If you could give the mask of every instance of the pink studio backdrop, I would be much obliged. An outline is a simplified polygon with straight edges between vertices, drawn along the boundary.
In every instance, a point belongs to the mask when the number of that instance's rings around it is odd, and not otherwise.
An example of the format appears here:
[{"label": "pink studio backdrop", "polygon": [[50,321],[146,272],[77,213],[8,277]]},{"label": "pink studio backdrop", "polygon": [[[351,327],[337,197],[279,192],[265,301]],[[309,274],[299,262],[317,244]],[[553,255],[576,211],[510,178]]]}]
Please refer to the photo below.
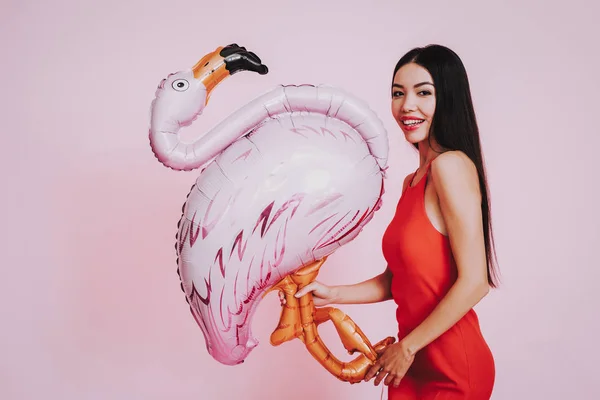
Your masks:
[{"label": "pink studio backdrop", "polygon": [[[417,167],[416,153],[405,143],[389,112],[389,86],[394,63],[409,48],[434,42],[448,45],[461,55],[469,72],[488,165],[503,286],[477,306],[483,330],[497,359],[497,379],[493,399],[600,399],[597,374],[599,325],[597,288],[599,262],[598,125],[598,4],[584,1],[406,2],[327,1],[279,2],[273,0],[209,2],[176,0],[36,1],[2,0],[0,7],[1,73],[0,121],[2,128],[2,276],[0,280],[0,399],[192,399],[196,400],[255,399],[378,399],[382,391],[371,383],[352,386],[335,380],[311,358],[298,340],[274,349],[267,341],[280,313],[275,293],[262,302],[252,327],[261,342],[242,366],[227,367],[212,361],[179,287],[173,245],[181,206],[198,172],[179,173],[161,166],[151,153],[147,136],[149,108],[157,84],[167,73],[192,66],[201,56],[219,46],[235,42],[256,52],[271,69],[267,77],[248,73],[232,76],[215,91],[203,118],[193,128],[198,135],[239,107],[277,84],[324,83],[340,86],[366,100],[381,117],[390,135],[391,159],[384,205],[359,238],[333,255],[319,278],[327,283],[352,283],[371,277],[385,268],[379,242],[398,200],[402,178]],[[367,306],[342,306],[374,341],[395,332],[394,306],[387,303]],[[326,325],[321,336],[344,358],[331,325]]]}]

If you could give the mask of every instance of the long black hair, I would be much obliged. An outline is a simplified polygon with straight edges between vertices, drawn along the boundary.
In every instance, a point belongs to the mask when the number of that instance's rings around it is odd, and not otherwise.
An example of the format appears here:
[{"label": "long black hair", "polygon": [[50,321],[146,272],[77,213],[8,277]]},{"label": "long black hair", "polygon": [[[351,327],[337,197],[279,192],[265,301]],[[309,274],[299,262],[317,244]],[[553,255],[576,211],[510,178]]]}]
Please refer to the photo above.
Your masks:
[{"label": "long black hair", "polygon": [[480,141],[479,132],[472,100],[467,73],[461,60],[455,52],[444,46],[434,44],[424,47],[414,48],[403,56],[398,62],[394,70],[393,79],[400,68],[409,63],[414,63],[426,69],[431,75],[435,89],[436,105],[435,111],[429,134],[429,138],[433,137],[444,150],[459,150],[466,154],[476,166],[482,198],[482,213],[488,277],[488,283],[493,287],[497,287],[498,279],[498,272],[491,217],[491,210],[488,187]]}]

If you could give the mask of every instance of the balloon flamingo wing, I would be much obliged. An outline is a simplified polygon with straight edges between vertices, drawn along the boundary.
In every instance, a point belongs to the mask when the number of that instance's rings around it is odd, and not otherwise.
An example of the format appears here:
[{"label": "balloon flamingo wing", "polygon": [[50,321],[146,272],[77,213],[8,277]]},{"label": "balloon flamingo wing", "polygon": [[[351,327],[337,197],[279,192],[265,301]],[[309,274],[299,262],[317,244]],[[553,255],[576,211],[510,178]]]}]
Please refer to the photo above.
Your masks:
[{"label": "balloon flamingo wing", "polygon": [[[281,86],[257,98],[231,115],[193,143],[183,143],[178,136],[181,128],[190,125],[202,112],[212,89],[228,75],[244,70],[266,73],[267,69],[256,55],[237,45],[231,45],[207,55],[190,70],[169,75],[159,86],[152,108],[150,143],[157,158],[168,167],[178,170],[202,169],[186,200],[178,227],[176,248],[181,285],[193,315],[204,335],[208,352],[221,363],[232,365],[241,363],[258,343],[251,333],[252,317],[261,299],[269,289],[283,290],[289,305],[283,309],[279,326],[270,339],[274,345],[296,338],[304,340],[311,354],[338,378],[351,382],[358,381],[376,357],[376,350],[390,343],[391,337],[373,347],[357,326],[341,311],[330,308],[315,311],[310,294],[303,297],[294,309],[294,292],[313,280],[327,256],[356,237],[380,207],[388,152],[386,132],[381,122],[365,103],[337,88],[321,86]],[[351,363],[343,363],[332,357],[317,335],[315,326],[330,319],[339,331],[345,346],[350,352],[359,351],[362,355]]]}]

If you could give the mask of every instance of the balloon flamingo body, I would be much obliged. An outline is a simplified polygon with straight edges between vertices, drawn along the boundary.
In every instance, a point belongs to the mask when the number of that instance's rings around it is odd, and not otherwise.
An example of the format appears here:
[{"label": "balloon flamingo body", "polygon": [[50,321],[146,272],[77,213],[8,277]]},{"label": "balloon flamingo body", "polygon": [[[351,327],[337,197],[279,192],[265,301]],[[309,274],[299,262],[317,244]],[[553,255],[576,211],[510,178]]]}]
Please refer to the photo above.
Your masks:
[{"label": "balloon flamingo body", "polygon": [[[314,280],[327,256],[356,237],[380,206],[388,152],[387,134],[380,120],[363,102],[338,89],[320,86],[280,86],[244,106],[193,143],[184,143],[177,137],[181,128],[192,124],[206,106],[211,90],[226,77],[244,69],[266,74],[267,68],[255,54],[234,44],[204,56],[192,69],[170,75],[159,84],[151,111],[150,144],[159,161],[176,171],[203,168],[184,204],[175,245],[181,286],[193,315],[204,335],[208,352],[219,362],[230,365],[240,364],[258,343],[251,333],[252,316],[261,299],[270,289],[283,291],[286,299],[278,326],[270,338],[273,346],[297,338],[303,341],[311,354],[337,378],[353,383],[360,381],[380,350],[395,340],[390,337],[373,346],[351,319],[339,310],[330,307],[315,309],[310,293],[296,300],[295,292]],[[345,363],[335,359],[318,336],[317,325],[329,320],[334,323],[348,352],[361,352],[355,360]]]}]

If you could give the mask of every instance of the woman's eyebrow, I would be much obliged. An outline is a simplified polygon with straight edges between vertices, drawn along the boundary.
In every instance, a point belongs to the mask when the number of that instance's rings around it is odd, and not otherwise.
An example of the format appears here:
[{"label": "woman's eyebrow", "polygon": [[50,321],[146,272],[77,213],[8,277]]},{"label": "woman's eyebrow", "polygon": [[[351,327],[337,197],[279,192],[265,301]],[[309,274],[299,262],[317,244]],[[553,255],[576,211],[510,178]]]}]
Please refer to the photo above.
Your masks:
[{"label": "woman's eyebrow", "polygon": [[[431,83],[426,81],[422,82],[421,82],[413,86],[415,87],[413,88],[417,88],[424,85],[428,85],[435,86]],[[404,87],[402,85],[394,83],[392,86],[393,87],[397,87],[403,89]]]}]

